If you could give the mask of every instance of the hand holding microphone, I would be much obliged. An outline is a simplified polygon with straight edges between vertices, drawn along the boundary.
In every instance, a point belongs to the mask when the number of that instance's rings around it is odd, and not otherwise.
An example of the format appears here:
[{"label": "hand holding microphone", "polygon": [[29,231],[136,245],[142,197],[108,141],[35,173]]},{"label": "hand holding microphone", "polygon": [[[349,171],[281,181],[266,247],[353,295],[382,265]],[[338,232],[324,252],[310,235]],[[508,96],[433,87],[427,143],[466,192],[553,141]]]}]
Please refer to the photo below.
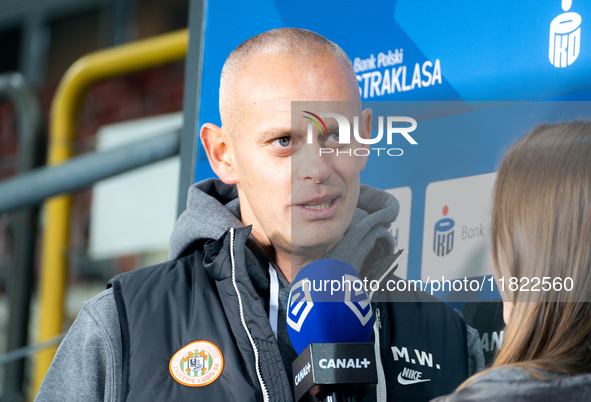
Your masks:
[{"label": "hand holding microphone", "polygon": [[287,307],[287,328],[292,345],[299,355],[293,364],[295,397],[297,401],[354,401],[362,398],[377,382],[377,376],[373,344],[369,343],[373,322],[371,304],[360,278],[352,266],[342,260],[322,259],[307,265],[298,274],[292,284]]}]

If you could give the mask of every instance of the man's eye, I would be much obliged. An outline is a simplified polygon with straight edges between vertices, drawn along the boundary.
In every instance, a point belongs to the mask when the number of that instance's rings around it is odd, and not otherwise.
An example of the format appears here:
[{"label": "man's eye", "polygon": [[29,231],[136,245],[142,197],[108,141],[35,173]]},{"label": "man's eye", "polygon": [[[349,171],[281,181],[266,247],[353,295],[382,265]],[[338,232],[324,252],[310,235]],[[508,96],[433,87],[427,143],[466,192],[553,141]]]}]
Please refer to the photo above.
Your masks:
[{"label": "man's eye", "polygon": [[290,146],[291,142],[291,138],[289,137],[282,137],[275,140],[275,142],[281,147],[286,147]]},{"label": "man's eye", "polygon": [[339,142],[339,134],[338,132],[336,133],[327,133],[329,134],[325,137],[325,141],[328,142]]}]

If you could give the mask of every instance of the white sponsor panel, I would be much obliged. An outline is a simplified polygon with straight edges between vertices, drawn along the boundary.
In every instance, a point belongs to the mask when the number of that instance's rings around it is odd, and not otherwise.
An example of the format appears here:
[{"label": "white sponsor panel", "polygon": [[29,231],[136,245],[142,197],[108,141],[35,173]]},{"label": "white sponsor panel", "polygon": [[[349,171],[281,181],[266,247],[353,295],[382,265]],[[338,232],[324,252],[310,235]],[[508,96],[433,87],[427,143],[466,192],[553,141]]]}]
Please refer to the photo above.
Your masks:
[{"label": "white sponsor panel", "polygon": [[441,280],[442,275],[447,279],[457,279],[491,274],[488,265],[490,250],[490,217],[492,194],[496,173],[487,174],[429,183],[426,193],[421,276],[422,280],[432,279]]},{"label": "white sponsor panel", "polygon": [[[400,208],[398,216],[389,229],[395,240],[396,252],[400,249],[408,250],[409,244],[412,192],[409,186],[406,187],[394,188],[386,190],[385,191],[395,196],[400,204]],[[408,259],[405,257],[394,274],[403,279],[407,279]]]},{"label": "white sponsor panel", "polygon": [[[114,258],[123,255],[167,250],[169,240],[176,218],[176,212],[180,164],[180,158],[175,156],[99,182],[94,187],[91,214],[89,253],[93,259]],[[98,131],[96,148],[98,152],[114,149],[182,128],[182,112],[140,119],[104,126]]]}]

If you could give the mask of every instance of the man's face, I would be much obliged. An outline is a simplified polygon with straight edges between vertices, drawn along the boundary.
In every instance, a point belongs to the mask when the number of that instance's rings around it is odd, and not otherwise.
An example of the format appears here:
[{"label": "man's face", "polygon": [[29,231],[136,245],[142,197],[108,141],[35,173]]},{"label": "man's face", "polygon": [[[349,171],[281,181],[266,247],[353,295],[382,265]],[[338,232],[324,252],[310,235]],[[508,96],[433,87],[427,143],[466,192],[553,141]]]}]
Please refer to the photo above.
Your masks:
[{"label": "man's face", "polygon": [[[315,127],[313,144],[306,144],[308,120],[301,117],[300,109],[316,113],[338,113],[347,117],[352,124],[354,115],[359,115],[359,102],[355,98],[357,87],[350,86],[343,63],[333,56],[325,56],[301,63],[282,55],[264,55],[251,60],[241,72],[238,95],[240,111],[238,121],[233,124],[232,144],[234,164],[238,182],[243,223],[253,225],[253,234],[263,246],[272,246],[275,250],[301,256],[320,257],[341,239],[352,218],[359,195],[360,172],[365,166],[366,157],[343,155],[319,155],[319,148],[338,146],[336,120],[326,118],[329,136],[321,136]],[[369,130],[370,113],[366,112],[362,130]],[[348,148],[360,148],[353,139]],[[292,101],[310,101],[298,103],[292,112]]]}]

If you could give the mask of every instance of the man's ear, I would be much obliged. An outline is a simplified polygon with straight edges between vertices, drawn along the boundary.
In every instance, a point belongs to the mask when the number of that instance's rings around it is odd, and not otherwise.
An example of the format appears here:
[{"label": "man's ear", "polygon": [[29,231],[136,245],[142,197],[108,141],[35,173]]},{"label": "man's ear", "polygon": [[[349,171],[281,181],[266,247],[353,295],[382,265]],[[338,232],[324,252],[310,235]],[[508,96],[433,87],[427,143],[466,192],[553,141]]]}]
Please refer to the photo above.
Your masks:
[{"label": "man's ear", "polygon": [[233,155],[233,150],[230,135],[222,128],[210,123],[207,123],[202,126],[200,133],[200,138],[208,158],[211,168],[222,181],[227,184],[234,184],[238,182]]},{"label": "man's ear", "polygon": [[[362,138],[367,139],[371,138],[372,114],[372,110],[368,108],[362,112],[361,133]],[[361,171],[365,168],[367,160],[367,156],[363,156],[362,158]],[[369,149],[370,144],[363,144],[362,146]]]}]

